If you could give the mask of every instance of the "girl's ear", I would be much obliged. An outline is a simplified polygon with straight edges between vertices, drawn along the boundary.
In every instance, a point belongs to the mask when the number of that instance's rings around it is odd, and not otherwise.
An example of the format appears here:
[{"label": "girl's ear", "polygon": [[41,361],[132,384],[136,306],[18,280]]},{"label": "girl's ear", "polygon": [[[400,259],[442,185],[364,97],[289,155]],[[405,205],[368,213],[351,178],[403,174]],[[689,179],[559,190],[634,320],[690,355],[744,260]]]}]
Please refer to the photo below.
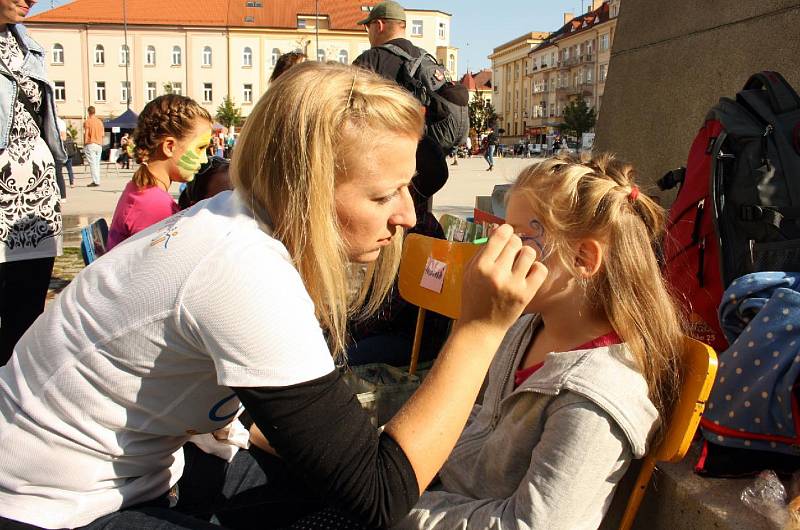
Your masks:
[{"label": "girl's ear", "polygon": [[578,273],[581,277],[588,278],[592,277],[599,271],[602,264],[604,248],[599,241],[592,239],[585,239],[580,242],[577,251],[575,259],[575,267]]},{"label": "girl's ear", "polygon": [[177,146],[177,141],[174,137],[168,136],[162,141],[161,148],[163,155],[167,158],[172,158],[176,152]]}]

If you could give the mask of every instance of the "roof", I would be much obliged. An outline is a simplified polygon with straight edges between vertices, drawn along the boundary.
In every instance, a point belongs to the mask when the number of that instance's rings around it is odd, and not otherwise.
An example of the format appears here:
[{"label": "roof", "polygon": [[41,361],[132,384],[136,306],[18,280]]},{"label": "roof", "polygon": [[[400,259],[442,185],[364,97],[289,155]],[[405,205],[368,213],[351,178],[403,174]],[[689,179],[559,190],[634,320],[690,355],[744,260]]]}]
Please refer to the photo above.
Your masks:
[{"label": "roof", "polygon": [[595,25],[606,22],[610,19],[609,5],[608,1],[604,1],[601,6],[596,9],[573,18],[555,32],[547,39],[533,49],[532,53],[553,45],[560,40],[582,32],[591,30]]},{"label": "roof", "polygon": [[467,88],[468,91],[476,91],[477,87],[474,78],[468,70],[460,80],[460,84]]},{"label": "roof", "polygon": [[513,45],[525,43],[531,40],[542,40],[547,38],[550,34],[547,32],[530,32],[523,35],[505,43],[493,49],[493,54],[497,53],[513,46]]},{"label": "roof", "polygon": [[[249,2],[242,0],[171,0],[160,4],[155,8],[152,0],[127,0],[127,23],[132,25],[200,26],[205,27],[262,27],[296,29],[298,14],[314,16],[316,9],[316,0],[260,0]],[[25,22],[88,24],[123,24],[123,2],[110,2],[106,0],[75,0],[67,4],[28,18]],[[362,30],[356,23],[366,16],[361,6],[377,4],[378,0],[319,0],[319,15],[329,17],[331,30]]]},{"label": "roof", "polygon": [[483,69],[473,76],[478,90],[492,90],[492,69]]}]

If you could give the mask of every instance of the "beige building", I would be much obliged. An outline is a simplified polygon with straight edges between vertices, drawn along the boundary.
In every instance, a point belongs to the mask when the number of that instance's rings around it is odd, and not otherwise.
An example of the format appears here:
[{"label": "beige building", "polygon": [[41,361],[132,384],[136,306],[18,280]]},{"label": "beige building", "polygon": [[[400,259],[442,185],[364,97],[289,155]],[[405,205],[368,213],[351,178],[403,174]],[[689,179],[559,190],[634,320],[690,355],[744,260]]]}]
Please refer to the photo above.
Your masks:
[{"label": "beige building", "polygon": [[529,53],[528,81],[532,95],[525,113],[531,117],[525,135],[535,143],[546,143],[548,137],[556,133],[561,122],[564,109],[572,100],[581,97],[599,113],[609,66],[620,0],[595,0],[590,10],[585,14],[576,17],[565,13],[565,25]]},{"label": "beige building", "polygon": [[494,49],[489,58],[492,62],[493,105],[499,117],[498,127],[505,130],[503,136],[506,141],[515,141],[523,137],[530,121],[527,111],[531,103],[530,82],[526,75],[530,52],[545,40],[549,34],[544,32],[532,32],[521,36]]},{"label": "beige building", "polygon": [[[319,17],[314,10],[315,3],[307,0],[257,1],[218,0],[204,3],[201,10],[193,0],[170,0],[171,8],[164,11],[154,0],[130,0],[110,3],[99,12],[93,11],[98,3],[93,0],[77,0],[28,19],[24,25],[47,52],[48,75],[54,86],[60,114],[78,128],[89,105],[94,105],[100,118],[116,117],[125,112],[129,98],[131,109],[138,113],[148,101],[170,90],[192,97],[213,114],[226,96],[230,96],[246,117],[267,86],[277,59],[283,53],[300,50],[313,59],[350,63],[369,46],[366,31],[355,23],[364,17],[376,0],[319,0]],[[407,10],[407,36],[413,43],[435,55],[450,71],[454,78],[458,67],[458,50],[450,45],[451,14],[434,10]]]}]

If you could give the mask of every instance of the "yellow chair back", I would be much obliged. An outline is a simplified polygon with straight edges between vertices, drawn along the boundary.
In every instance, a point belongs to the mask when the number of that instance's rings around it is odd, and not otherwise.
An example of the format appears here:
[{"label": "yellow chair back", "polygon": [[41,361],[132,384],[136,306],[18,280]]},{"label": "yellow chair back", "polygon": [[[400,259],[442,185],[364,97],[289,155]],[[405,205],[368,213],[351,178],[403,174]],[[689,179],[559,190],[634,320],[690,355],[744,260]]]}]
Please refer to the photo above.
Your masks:
[{"label": "yellow chair back", "polygon": [[[405,239],[400,265],[398,284],[400,294],[404,299],[420,308],[418,315],[409,371],[412,375],[416,370],[426,310],[430,310],[453,319],[459,318],[461,306],[461,289],[465,265],[480,248],[480,245],[442,240],[418,234],[410,234]],[[441,292],[437,293],[420,285],[429,257],[447,264],[444,274]]]},{"label": "yellow chair back", "polygon": [[681,362],[683,373],[679,395],[673,409],[662,441],[646,455],[624,513],[619,530],[629,530],[632,526],[657,461],[678,463],[685,455],[693,439],[717,372],[717,355],[710,346],[689,337],[685,337],[685,347]]}]

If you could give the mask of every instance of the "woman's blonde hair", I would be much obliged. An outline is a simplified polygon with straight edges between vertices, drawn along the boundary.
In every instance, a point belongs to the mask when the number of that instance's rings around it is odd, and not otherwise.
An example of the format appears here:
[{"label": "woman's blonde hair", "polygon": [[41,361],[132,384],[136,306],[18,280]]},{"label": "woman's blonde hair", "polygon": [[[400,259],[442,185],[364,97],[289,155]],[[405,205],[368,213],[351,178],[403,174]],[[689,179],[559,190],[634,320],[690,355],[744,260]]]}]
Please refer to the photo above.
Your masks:
[{"label": "woman's blonde hair", "polygon": [[337,183],[348,177],[344,159],[345,153],[369,152],[375,139],[395,135],[421,138],[424,121],[421,105],[407,92],[394,83],[368,71],[352,66],[306,62],[294,66],[275,81],[253,109],[238,140],[230,175],[234,186],[256,215],[272,228],[275,237],[286,246],[315,305],[317,317],[326,333],[334,356],[340,356],[345,351],[347,319],[354,314],[375,311],[393,283],[399,260],[402,233],[398,230],[392,245],[385,247],[377,261],[370,265],[365,284],[356,296],[352,296],[348,280],[348,257],[336,213],[335,190]]},{"label": "woman's blonde hair", "polygon": [[[606,315],[615,331],[629,346],[648,385],[651,399],[664,419],[674,399],[677,389],[679,356],[682,349],[683,321],[662,276],[656,254],[662,237],[666,218],[664,209],[637,189],[635,168],[609,154],[600,154],[592,158],[585,155],[582,159],[560,155],[524,169],[508,194],[525,198],[543,227],[551,259],[556,259],[585,286],[587,299]],[[581,279],[574,267],[578,242],[589,238],[599,240],[605,247],[601,269],[589,279]]]},{"label": "woman's blonde hair", "polygon": [[155,98],[145,106],[138,118],[136,128],[133,134],[133,142],[135,146],[133,155],[137,163],[141,164],[134,173],[132,180],[139,189],[156,186],[156,179],[149,169],[147,163],[156,153],[164,139],[171,136],[177,139],[183,139],[191,133],[198,118],[212,123],[212,119],[207,110],[202,107],[191,98],[175,94],[167,94]]}]

